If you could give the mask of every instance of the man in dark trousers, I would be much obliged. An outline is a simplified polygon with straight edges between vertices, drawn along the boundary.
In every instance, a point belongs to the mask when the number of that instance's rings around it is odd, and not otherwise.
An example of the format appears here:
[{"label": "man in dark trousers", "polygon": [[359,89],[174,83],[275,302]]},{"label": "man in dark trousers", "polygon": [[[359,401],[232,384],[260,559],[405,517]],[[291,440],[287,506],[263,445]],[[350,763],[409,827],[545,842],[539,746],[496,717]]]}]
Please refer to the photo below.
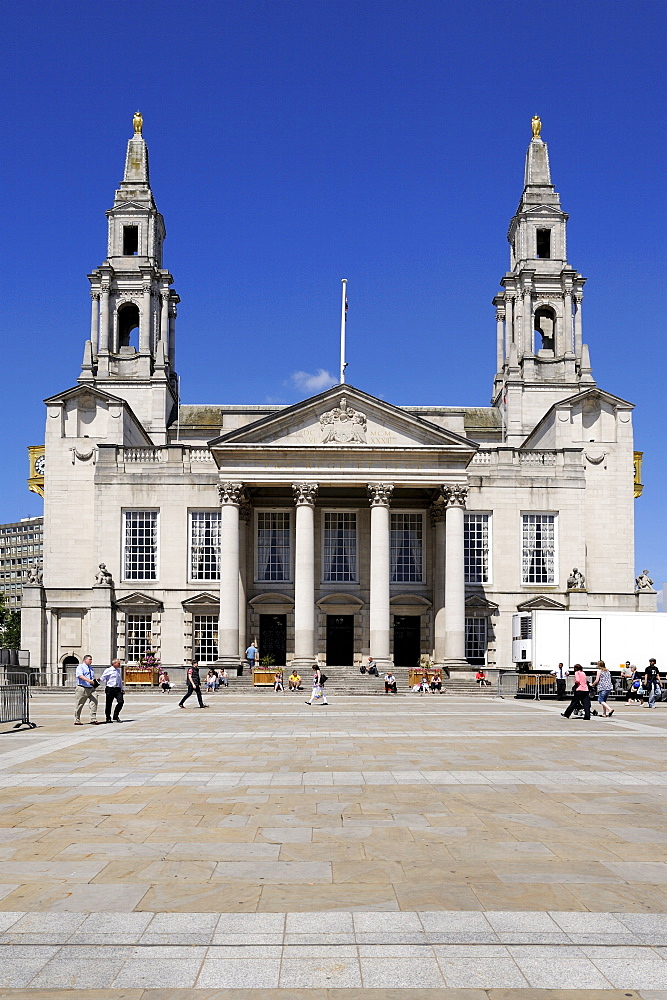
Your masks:
[{"label": "man in dark trousers", "polygon": [[200,708],[210,707],[203,702],[201,692],[201,685],[198,662],[197,660],[193,660],[187,674],[187,693],[179,703],[179,708],[184,708],[184,702],[195,692]]},{"label": "man in dark trousers", "polygon": [[655,702],[660,690],[660,676],[657,667],[655,658],[650,658],[644,677],[644,688],[649,697],[648,706],[650,708],[654,707]]},{"label": "man in dark trousers", "polygon": [[551,672],[555,677],[556,682],[557,700],[564,700],[566,696],[566,688],[567,678],[569,674],[569,670],[560,662],[557,667]]}]

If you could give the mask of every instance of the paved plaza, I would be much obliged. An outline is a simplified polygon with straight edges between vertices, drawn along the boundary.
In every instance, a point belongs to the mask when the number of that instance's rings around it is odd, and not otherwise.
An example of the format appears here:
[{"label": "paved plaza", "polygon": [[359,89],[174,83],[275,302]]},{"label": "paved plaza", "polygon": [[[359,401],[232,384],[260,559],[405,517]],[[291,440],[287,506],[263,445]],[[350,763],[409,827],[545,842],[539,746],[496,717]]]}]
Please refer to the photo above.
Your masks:
[{"label": "paved plaza", "polygon": [[0,746],[0,999],[21,997],[138,1000],[359,1000],[517,1000],[636,997],[667,1000],[667,773],[664,769],[667,711],[619,706],[612,720],[563,720],[559,704],[432,696],[330,698],[330,707],[307,707],[304,694],[210,694],[208,711],[177,708],[177,697],[130,691],[122,725],[73,727],[73,694],[35,695],[30,705],[36,731],[2,733]]}]

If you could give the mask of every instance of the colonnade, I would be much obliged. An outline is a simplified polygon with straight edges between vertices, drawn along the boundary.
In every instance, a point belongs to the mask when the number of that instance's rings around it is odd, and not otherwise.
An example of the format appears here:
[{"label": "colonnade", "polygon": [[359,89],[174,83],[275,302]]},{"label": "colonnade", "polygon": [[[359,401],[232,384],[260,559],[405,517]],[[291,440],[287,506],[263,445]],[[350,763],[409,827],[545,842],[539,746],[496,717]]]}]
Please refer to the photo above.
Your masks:
[{"label": "colonnade", "polygon": [[[465,646],[464,513],[468,490],[464,484],[441,487],[439,500],[429,508],[435,536],[433,595],[435,623],[434,647],[435,661],[452,669],[467,669]],[[220,615],[218,638],[219,663],[232,667],[239,663],[239,629],[243,626],[242,644],[245,636],[245,579],[240,562],[239,536],[248,514],[243,484],[227,482],[220,485],[221,527]],[[295,507],[294,632],[294,665],[304,668],[314,664],[316,657],[315,550],[314,511],[320,485],[312,481],[292,484]],[[390,508],[394,485],[389,483],[374,483],[367,486],[371,513],[370,550],[369,650],[380,668],[390,665],[390,571],[391,559]]]}]

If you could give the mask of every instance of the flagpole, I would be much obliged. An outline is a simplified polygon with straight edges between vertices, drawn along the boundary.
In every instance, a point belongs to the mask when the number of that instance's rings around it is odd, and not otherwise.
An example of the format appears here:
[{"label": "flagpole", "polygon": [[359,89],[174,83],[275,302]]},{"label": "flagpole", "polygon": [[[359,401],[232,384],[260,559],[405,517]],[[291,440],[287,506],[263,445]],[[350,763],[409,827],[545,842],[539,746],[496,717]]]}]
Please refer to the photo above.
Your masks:
[{"label": "flagpole", "polygon": [[345,357],[345,350],[346,344],[345,340],[346,312],[347,300],[346,293],[347,279],[342,279],[341,323],[340,338],[340,374],[339,383],[345,385],[345,371],[347,364]]}]

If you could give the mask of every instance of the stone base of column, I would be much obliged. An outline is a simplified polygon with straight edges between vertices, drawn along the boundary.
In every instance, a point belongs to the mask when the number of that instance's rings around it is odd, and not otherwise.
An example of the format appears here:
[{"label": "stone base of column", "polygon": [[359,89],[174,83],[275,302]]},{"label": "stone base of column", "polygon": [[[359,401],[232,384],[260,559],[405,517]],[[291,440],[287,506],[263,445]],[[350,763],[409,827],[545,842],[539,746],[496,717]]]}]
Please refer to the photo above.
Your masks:
[{"label": "stone base of column", "polygon": [[380,673],[390,671],[388,670],[393,670],[394,666],[393,661],[389,658],[372,657],[374,664],[377,668]]},{"label": "stone base of column", "polygon": [[224,655],[219,656],[214,666],[227,669],[236,670],[243,665],[247,665],[242,661],[238,654],[236,656]]},{"label": "stone base of column", "polygon": [[444,658],[442,665],[443,669],[451,674],[455,674],[460,677],[462,674],[466,673],[474,679],[476,671],[466,659]]},{"label": "stone base of column", "polygon": [[[304,671],[312,671],[312,667],[319,664],[316,656],[310,657],[295,657],[289,662],[289,667]],[[326,671],[326,668],[322,667]]]}]

